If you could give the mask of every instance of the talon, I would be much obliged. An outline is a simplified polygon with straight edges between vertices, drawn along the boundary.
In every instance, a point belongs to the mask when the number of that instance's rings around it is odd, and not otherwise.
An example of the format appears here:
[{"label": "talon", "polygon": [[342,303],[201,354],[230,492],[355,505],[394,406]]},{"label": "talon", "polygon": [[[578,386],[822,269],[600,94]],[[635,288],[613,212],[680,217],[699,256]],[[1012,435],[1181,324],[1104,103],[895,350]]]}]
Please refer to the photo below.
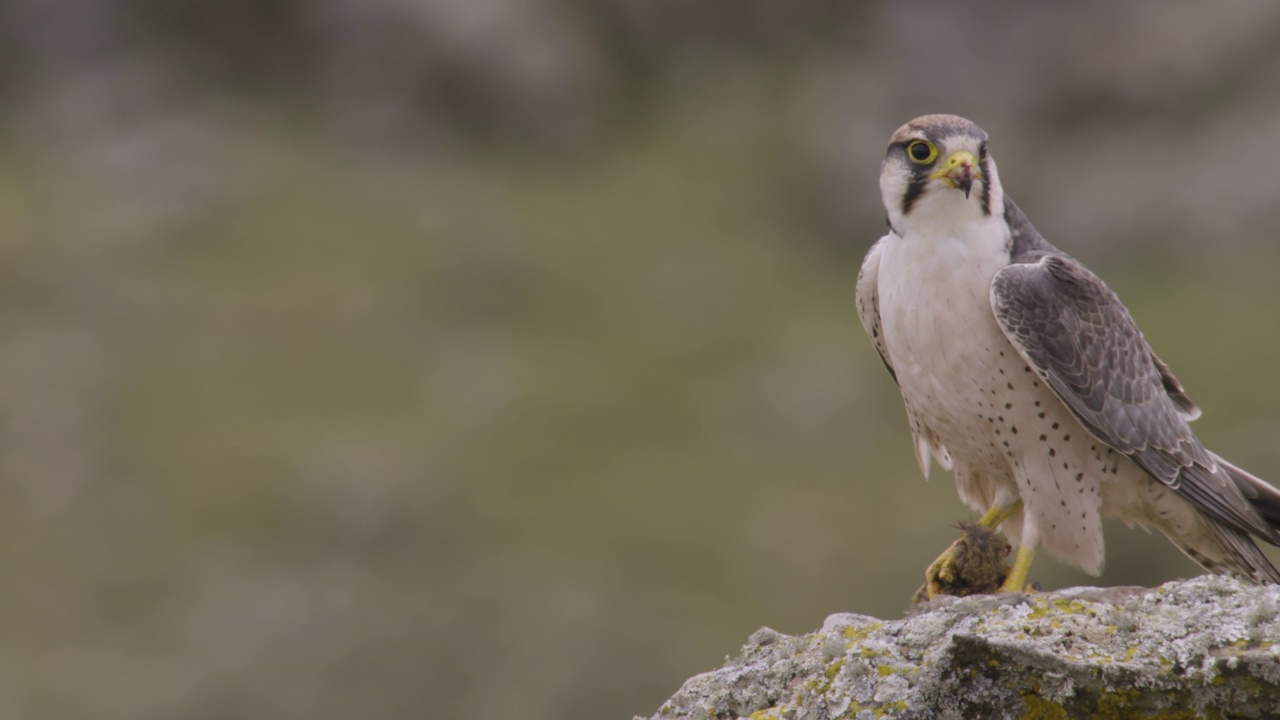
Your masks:
[{"label": "talon", "polygon": [[945,553],[936,560],[926,573],[927,579],[930,575],[930,571],[932,571],[932,579],[936,582],[948,583],[955,579],[953,570],[956,557],[956,544],[953,544]]}]

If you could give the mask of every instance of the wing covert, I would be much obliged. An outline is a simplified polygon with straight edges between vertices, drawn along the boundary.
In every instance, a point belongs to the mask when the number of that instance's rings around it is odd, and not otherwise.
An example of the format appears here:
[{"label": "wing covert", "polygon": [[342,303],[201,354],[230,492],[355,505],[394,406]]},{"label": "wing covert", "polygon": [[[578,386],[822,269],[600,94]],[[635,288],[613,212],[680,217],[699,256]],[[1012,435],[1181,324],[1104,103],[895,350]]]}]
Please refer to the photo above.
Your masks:
[{"label": "wing covert", "polygon": [[1170,487],[1211,517],[1276,543],[1280,538],[1241,494],[1228,473],[1202,445],[1187,423],[1199,413],[1166,366],[1154,355],[1123,304],[1103,282],[1073,258],[1057,253],[1037,253],[1036,262],[1013,263],[996,274],[991,287],[991,303],[997,322],[1010,342],[1094,437],[1131,458],[1151,476]]}]

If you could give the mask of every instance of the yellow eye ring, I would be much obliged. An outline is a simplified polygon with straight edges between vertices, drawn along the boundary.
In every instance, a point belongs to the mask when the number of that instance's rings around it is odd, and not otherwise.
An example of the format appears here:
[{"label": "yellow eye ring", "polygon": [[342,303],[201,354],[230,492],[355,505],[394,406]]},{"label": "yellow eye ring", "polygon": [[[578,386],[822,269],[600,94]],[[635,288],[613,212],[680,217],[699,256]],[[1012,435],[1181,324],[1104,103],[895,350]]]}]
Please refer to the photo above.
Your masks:
[{"label": "yellow eye ring", "polygon": [[924,140],[916,140],[909,143],[906,148],[907,155],[912,162],[918,165],[929,165],[937,159],[939,153],[937,147],[931,142]]}]

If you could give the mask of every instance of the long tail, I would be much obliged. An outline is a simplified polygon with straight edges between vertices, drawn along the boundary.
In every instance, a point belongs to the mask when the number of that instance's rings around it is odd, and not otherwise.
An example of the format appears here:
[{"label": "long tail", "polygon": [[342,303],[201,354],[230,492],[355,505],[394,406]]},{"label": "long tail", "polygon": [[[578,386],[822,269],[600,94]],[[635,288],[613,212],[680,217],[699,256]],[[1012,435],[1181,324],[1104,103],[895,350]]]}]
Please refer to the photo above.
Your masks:
[{"label": "long tail", "polygon": [[1280,490],[1261,479],[1237,467],[1220,457],[1214,455],[1215,460],[1225,469],[1241,493],[1260,514],[1271,527],[1280,530]]},{"label": "long tail", "polygon": [[1217,573],[1232,574],[1257,583],[1268,584],[1280,584],[1280,572],[1267,556],[1258,546],[1250,534],[1220,522],[1206,518],[1206,523],[1217,541],[1225,552],[1225,559],[1221,562],[1215,562],[1178,543],[1182,550],[1207,569]]},{"label": "long tail", "polygon": [[[1236,527],[1205,518],[1206,524],[1223,552],[1221,559],[1211,558],[1171,536],[1184,552],[1210,571],[1235,575],[1260,583],[1280,584],[1280,572],[1263,551],[1259,548],[1251,534]],[[1280,531],[1280,490],[1259,478],[1214,455],[1215,459],[1227,473],[1243,496],[1258,512],[1267,525]]]}]

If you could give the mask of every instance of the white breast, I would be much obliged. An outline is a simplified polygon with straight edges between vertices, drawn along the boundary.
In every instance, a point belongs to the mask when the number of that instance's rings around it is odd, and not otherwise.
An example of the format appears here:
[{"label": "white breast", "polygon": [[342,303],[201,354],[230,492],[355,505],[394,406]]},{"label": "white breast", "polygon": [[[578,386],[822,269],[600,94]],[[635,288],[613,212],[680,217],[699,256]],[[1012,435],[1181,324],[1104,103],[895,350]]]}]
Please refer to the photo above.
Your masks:
[{"label": "white breast", "polygon": [[1005,223],[971,219],[948,224],[952,232],[932,232],[928,226],[907,228],[903,236],[889,236],[880,258],[878,281],[879,307],[885,351],[894,370],[916,435],[932,436],[950,454],[960,495],[974,510],[985,511],[995,495],[1023,499],[1026,524],[1006,523],[1005,528],[1018,542],[1019,534],[1034,546],[1040,542],[1054,556],[1095,574],[1102,566],[1098,478],[1112,473],[1117,459],[1090,438],[1062,403],[1024,361],[999,328],[990,306],[990,284],[995,274],[1009,264]]},{"label": "white breast", "polygon": [[881,315],[887,352],[898,377],[904,397],[941,438],[954,435],[950,426],[971,424],[975,404],[983,399],[1000,367],[1022,369],[1021,360],[1015,356],[992,315],[989,296],[992,277],[1009,262],[1005,226],[1000,222],[989,220],[962,224],[960,233],[928,233],[926,228],[918,228],[886,243],[878,279]]}]

